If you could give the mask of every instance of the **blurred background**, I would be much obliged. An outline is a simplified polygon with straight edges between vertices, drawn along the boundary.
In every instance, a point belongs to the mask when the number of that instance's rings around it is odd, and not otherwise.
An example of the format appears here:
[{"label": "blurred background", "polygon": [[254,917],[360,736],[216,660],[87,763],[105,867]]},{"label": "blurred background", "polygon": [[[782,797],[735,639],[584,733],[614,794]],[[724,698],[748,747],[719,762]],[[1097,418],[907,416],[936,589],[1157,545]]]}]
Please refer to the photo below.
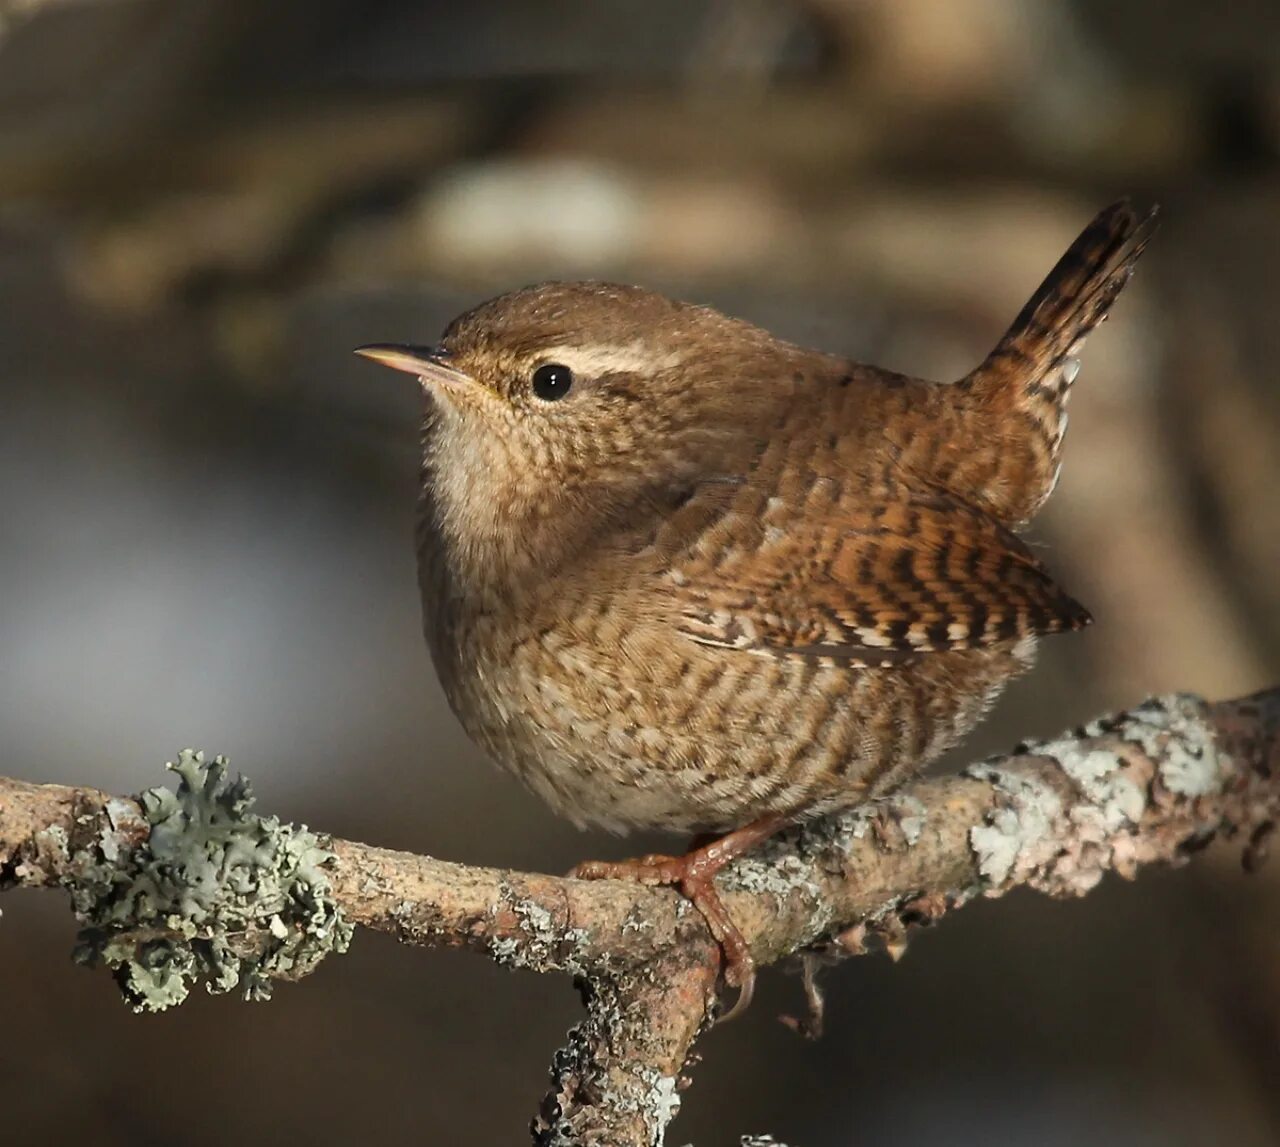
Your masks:
[{"label": "blurred background", "polygon": [[[363,341],[431,341],[451,315],[496,292],[548,277],[616,277],[718,305],[796,339],[927,377],[956,378],[979,360],[1089,216],[1121,193],[1163,203],[1166,223],[1107,327],[1091,339],[1074,399],[1063,482],[1036,530],[1056,571],[1099,619],[1087,634],[1057,640],[956,760],[972,759],[1168,689],[1233,696],[1280,680],[1280,8],[1271,0],[1110,4],[1107,0],[473,0],[466,4],[373,0],[0,0],[0,743],[3,773],[133,792],[164,780],[161,764],[188,743],[227,755],[254,780],[264,809],[354,838],[464,861],[553,871],[670,842],[580,835],[479,759],[445,708],[420,637],[411,537],[419,398],[412,383],[350,356]],[[1028,894],[971,908],[915,939],[903,963],[863,958],[829,973],[828,1037],[806,1045],[774,1018],[801,1006],[799,981],[773,970],[748,1017],[711,1034],[669,1143],[714,1147],[763,1131],[795,1146],[1280,1144],[1280,866],[1246,880],[1229,846],[1180,871],[1109,883],[1082,902],[1053,904]],[[12,1141],[202,1147],[235,1142],[521,1144],[553,1051],[581,1011],[569,981],[504,972],[471,955],[415,951],[360,933],[350,954],[263,1006],[201,995],[170,1015],[131,1016],[107,978],[71,966],[72,923],[60,897],[5,896],[0,924],[0,1120]]]}]

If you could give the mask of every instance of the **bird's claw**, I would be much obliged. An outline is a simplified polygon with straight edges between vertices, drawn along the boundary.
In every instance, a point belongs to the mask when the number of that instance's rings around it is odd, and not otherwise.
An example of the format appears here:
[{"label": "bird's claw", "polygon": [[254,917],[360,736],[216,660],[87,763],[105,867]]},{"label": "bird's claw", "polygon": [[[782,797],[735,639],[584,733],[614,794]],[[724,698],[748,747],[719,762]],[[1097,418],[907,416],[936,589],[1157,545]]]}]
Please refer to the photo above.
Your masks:
[{"label": "bird's claw", "polygon": [[755,962],[745,939],[728,914],[714,884],[714,873],[707,873],[700,852],[680,857],[653,855],[618,862],[588,861],[575,866],[569,873],[570,878],[589,880],[612,879],[630,880],[648,886],[674,886],[684,895],[701,915],[721,950],[725,983],[739,991],[732,1006],[718,1018],[717,1022],[726,1022],[744,1013],[753,999],[756,976]]}]

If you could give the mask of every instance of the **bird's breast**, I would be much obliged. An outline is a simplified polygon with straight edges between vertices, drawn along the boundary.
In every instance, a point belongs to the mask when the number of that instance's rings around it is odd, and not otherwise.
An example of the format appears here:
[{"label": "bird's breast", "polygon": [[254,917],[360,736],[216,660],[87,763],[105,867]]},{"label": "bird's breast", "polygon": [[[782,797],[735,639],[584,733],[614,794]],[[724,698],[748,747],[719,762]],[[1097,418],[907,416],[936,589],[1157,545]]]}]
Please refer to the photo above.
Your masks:
[{"label": "bird's breast", "polygon": [[[728,828],[773,810],[801,814],[854,803],[947,748],[975,722],[1005,682],[1023,667],[1021,658],[1007,649],[932,654],[912,666],[867,670],[702,645],[677,632],[658,597],[637,598],[634,587],[615,582],[603,592],[587,578],[499,595],[456,590],[426,605],[428,638],[449,703],[472,739],[566,818],[616,828],[639,825],[681,831]],[[424,585],[447,585],[434,564],[424,560]]]}]

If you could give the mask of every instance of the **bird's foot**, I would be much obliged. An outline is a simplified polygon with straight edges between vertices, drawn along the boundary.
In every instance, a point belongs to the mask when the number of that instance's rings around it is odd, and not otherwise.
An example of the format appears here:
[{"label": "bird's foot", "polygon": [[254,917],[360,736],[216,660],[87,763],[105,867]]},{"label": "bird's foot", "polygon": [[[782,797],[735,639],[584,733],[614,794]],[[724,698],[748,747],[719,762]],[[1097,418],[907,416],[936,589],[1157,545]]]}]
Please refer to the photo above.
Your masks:
[{"label": "bird's foot", "polygon": [[569,874],[572,878],[592,880],[607,879],[631,880],[649,886],[671,885],[677,887],[701,914],[723,952],[725,982],[738,990],[738,998],[720,1022],[729,1020],[743,1013],[750,1005],[754,992],[756,968],[748,943],[727,912],[715,884],[715,877],[726,865],[778,831],[787,822],[783,817],[767,816],[678,856],[655,854],[617,862],[589,861],[576,866]]}]

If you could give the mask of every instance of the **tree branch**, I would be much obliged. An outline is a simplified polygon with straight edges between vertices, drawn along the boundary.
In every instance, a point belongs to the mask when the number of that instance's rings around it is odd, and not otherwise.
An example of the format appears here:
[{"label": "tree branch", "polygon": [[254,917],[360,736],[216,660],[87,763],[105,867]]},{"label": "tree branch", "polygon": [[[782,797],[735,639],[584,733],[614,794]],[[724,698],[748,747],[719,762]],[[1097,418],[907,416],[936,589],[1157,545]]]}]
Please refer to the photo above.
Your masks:
[{"label": "tree branch", "polygon": [[[200,898],[193,918],[173,909],[140,921],[110,915],[112,951],[145,952],[167,935],[226,948],[253,987],[264,977],[297,978],[319,959],[280,958],[282,935],[312,927],[330,899],[346,922],[394,934],[408,944],[470,947],[512,966],[581,976],[588,1014],[553,1063],[551,1089],[534,1121],[535,1142],[546,1144],[657,1144],[679,1105],[678,1082],[693,1043],[715,1016],[719,953],[696,912],[673,891],[477,868],[309,834],[254,817],[252,845],[227,845],[216,814],[176,817],[172,794],[124,800],[95,790],[0,779],[0,885],[65,886],[83,920],[100,933],[104,918],[85,888],[117,887],[116,866],[157,847],[162,825],[172,857],[174,824],[200,821],[200,847],[212,836],[224,851],[264,856],[277,846],[273,833],[296,834],[277,850],[292,857],[308,899],[305,926],[276,900],[239,926],[216,933],[217,911]],[[1280,809],[1280,688],[1239,700],[1212,704],[1184,695],[1156,699],[1052,741],[1028,745],[952,777],[919,781],[884,801],[794,829],[728,869],[719,881],[725,903],[762,966],[817,944],[829,955],[859,954],[876,937],[896,954],[909,925],[933,920],[979,895],[998,896],[1022,884],[1054,896],[1083,896],[1110,870],[1130,879],[1144,863],[1177,863],[1218,835],[1247,839],[1246,859],[1257,860]],[[218,807],[247,806],[247,790],[237,790]],[[247,900],[261,889],[256,875]],[[203,773],[185,778],[198,788]]]}]

